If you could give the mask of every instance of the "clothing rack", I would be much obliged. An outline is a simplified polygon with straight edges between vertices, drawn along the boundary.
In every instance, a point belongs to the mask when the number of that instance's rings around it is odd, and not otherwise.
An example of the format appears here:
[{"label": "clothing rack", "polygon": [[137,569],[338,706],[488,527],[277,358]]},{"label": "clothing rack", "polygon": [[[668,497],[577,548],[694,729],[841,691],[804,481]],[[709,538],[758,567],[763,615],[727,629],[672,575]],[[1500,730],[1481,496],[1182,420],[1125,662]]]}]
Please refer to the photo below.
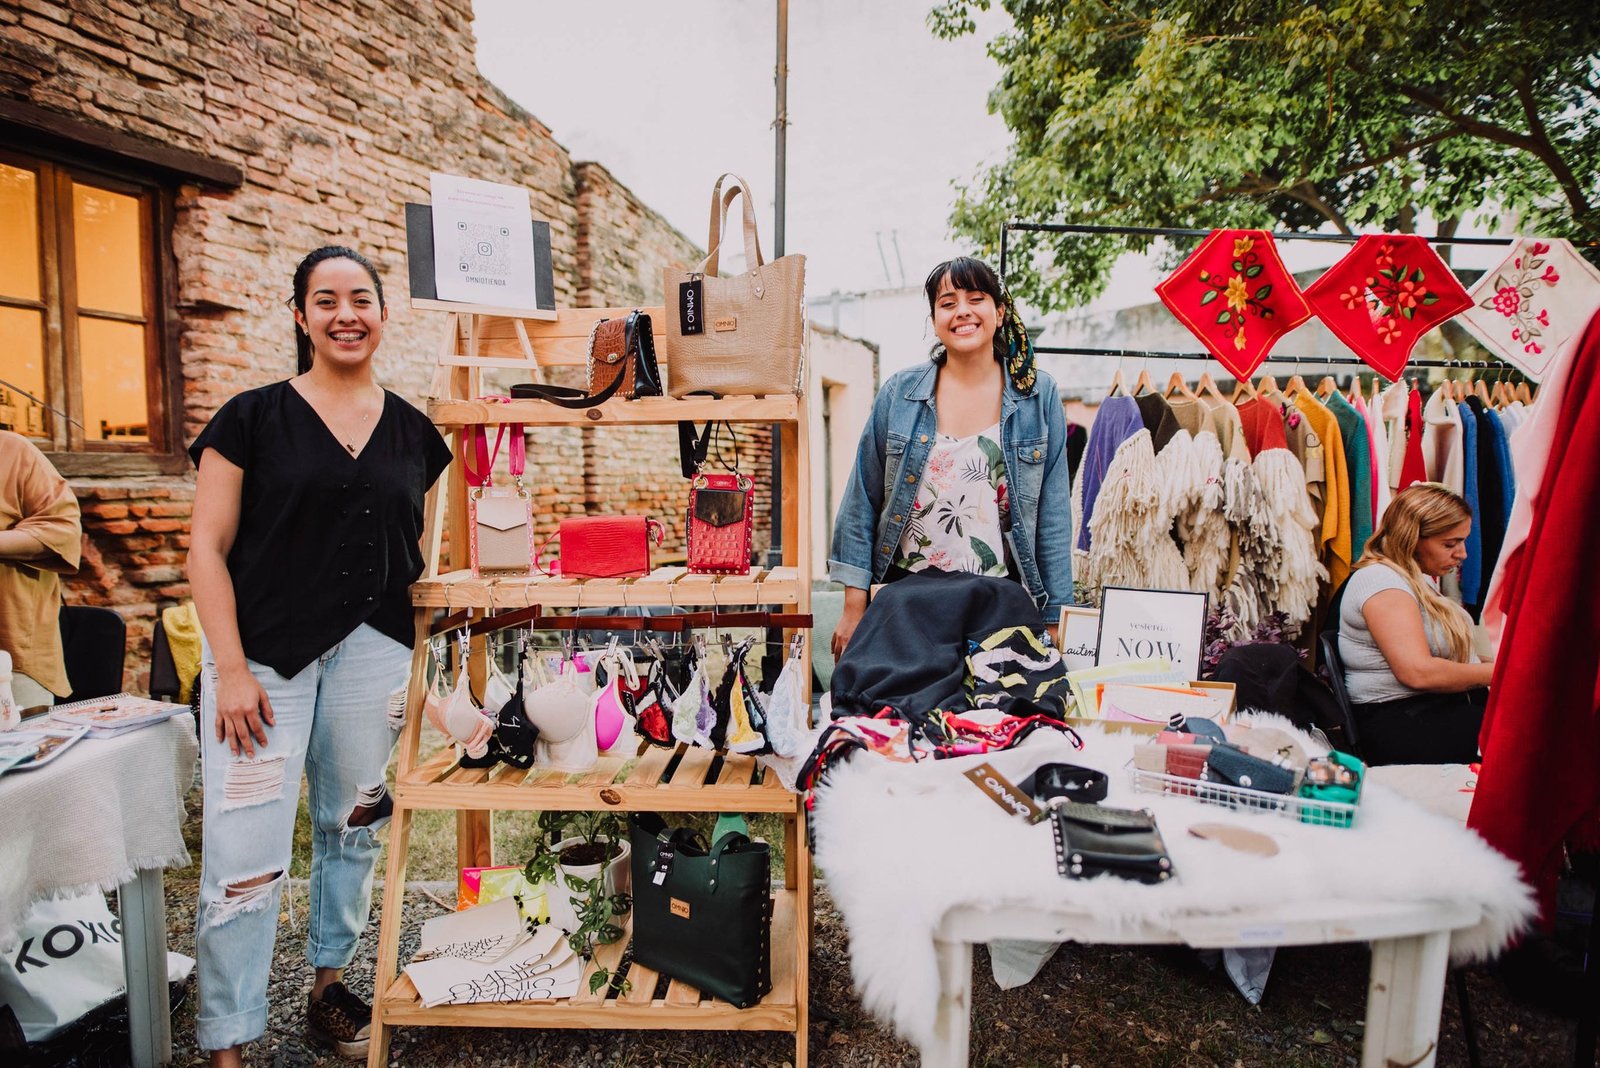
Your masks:
[{"label": "clothing rack", "polygon": [[453,613],[430,626],[430,634],[436,635],[465,628],[470,636],[478,636],[517,627],[539,630],[586,631],[637,631],[681,633],[689,630],[731,628],[792,629],[811,629],[814,617],[808,613],[786,613],[763,611],[730,612],[717,610],[658,616],[607,615],[542,615],[542,606],[535,605],[513,611],[472,620],[470,612]]},{"label": "clothing rack", "polygon": [[[1214,231],[1204,229],[1031,222],[1015,220],[1003,224],[1001,232],[999,273],[1002,281],[1006,278],[1010,231],[1078,234],[1204,238]],[[1215,360],[1215,356],[1209,352],[1137,350],[1035,345],[1034,352],[1044,354],[1127,357],[1146,359]],[[1353,366],[1370,367],[1356,356],[1268,356],[1262,365],[1287,363],[1316,367]],[[1476,368],[1505,370],[1511,366],[1503,360],[1463,360],[1411,359],[1406,367],[1467,369]],[[1282,231],[1272,231],[1269,236],[1278,241],[1302,240],[1352,244],[1364,235]],[[1448,245],[1509,246],[1520,237],[1449,237],[1435,235],[1426,238],[1431,244]],[[1584,247],[1600,247],[1600,242],[1573,242]]]}]

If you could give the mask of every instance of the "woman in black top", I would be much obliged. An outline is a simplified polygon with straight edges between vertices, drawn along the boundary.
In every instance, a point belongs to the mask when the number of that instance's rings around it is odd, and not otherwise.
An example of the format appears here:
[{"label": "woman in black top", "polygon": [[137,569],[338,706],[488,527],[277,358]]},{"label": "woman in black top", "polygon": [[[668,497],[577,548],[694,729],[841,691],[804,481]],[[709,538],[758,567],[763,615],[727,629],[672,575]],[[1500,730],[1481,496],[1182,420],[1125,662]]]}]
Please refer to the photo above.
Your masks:
[{"label": "woman in black top", "polygon": [[199,470],[188,569],[205,637],[202,727],[204,788],[203,873],[196,933],[200,995],[197,1035],[215,1067],[240,1064],[239,1046],[265,1032],[266,992],[281,891],[288,867],[302,771],[309,776],[313,829],[307,955],[317,971],[306,1018],[310,1037],[348,1056],[365,1056],[370,1009],[341,982],[369,913],[372,876],[379,850],[374,834],[393,808],[382,784],[396,734],[386,710],[406,681],[413,635],[408,587],[423,571],[420,540],[424,495],[450,461],[450,451],[425,415],[375,382],[373,360],[387,315],[378,273],[364,257],[344,247],[325,247],[308,255],[295,271],[293,300],[301,374],[242,394],[226,403],[190,448]]}]

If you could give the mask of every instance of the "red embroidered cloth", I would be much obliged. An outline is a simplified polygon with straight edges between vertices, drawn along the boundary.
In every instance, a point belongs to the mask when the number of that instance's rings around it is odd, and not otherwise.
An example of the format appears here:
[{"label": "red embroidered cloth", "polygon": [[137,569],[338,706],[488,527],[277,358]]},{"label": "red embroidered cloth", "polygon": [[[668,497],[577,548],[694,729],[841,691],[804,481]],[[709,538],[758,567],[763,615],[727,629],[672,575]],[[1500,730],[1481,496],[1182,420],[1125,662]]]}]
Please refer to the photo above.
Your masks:
[{"label": "red embroidered cloth", "polygon": [[1307,302],[1282,262],[1269,232],[1262,230],[1219,230],[1213,231],[1155,291],[1166,306],[1236,378],[1248,378],[1265,359],[1278,338],[1302,323],[1312,315]]},{"label": "red embroidered cloth", "polygon": [[1360,237],[1350,252],[1305,290],[1305,298],[1329,329],[1365,361],[1391,382],[1398,379],[1417,340],[1426,332],[1471,306],[1469,295],[1423,237],[1411,234],[1393,235],[1371,234]]}]

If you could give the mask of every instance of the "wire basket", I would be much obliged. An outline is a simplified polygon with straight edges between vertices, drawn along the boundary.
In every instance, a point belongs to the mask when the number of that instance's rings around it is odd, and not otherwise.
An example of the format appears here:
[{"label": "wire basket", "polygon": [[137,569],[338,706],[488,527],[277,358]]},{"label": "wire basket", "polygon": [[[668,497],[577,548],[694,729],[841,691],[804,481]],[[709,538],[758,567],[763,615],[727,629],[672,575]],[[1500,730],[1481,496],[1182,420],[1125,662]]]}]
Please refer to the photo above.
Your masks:
[{"label": "wire basket", "polygon": [[1130,766],[1133,788],[1139,792],[1188,797],[1242,811],[1272,813],[1311,825],[1347,828],[1354,824],[1359,804],[1270,793],[1214,782],[1176,776],[1143,770]]}]

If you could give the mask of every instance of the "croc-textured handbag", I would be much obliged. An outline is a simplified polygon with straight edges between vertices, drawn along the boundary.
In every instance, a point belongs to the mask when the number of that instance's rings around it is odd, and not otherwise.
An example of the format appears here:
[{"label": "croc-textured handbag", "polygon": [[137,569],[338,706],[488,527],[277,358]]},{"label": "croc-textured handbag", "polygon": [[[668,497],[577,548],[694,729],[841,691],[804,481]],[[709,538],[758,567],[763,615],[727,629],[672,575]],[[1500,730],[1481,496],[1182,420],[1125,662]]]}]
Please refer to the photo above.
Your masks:
[{"label": "croc-textured handbag", "polygon": [[749,573],[751,565],[752,526],[751,507],[752,481],[742,474],[700,472],[695,475],[691,483],[687,538],[687,571],[698,574],[743,575]]}]

